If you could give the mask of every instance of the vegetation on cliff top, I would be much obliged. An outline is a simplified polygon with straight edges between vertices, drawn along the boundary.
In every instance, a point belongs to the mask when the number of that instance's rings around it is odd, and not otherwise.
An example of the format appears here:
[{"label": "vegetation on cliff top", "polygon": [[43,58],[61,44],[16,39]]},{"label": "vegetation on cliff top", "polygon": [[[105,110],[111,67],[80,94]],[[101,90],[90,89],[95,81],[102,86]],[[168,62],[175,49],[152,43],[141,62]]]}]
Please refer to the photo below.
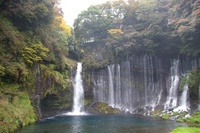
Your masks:
[{"label": "vegetation on cliff top", "polygon": [[199,0],[178,0],[174,1],[170,0],[143,0],[139,1],[133,0],[128,0],[128,2],[121,0],[116,0],[118,1],[109,2],[99,5],[89,7],[87,10],[80,13],[74,24],[74,31],[78,41],[82,49],[83,62],[89,67],[93,67],[93,63],[104,65],[115,60],[119,60],[131,54],[151,54],[156,55],[158,54],[171,56],[181,54],[195,56],[199,56],[200,54],[199,36],[200,30],[200,23]]}]

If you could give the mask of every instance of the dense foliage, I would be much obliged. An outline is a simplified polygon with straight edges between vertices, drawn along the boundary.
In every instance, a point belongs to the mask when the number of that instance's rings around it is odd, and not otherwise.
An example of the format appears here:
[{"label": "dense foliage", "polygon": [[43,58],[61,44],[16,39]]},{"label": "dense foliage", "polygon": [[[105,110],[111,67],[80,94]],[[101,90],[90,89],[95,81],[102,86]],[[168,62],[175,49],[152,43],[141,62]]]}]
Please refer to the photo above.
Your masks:
[{"label": "dense foliage", "polygon": [[[122,0],[112,2],[108,2],[104,4],[89,7],[88,10],[81,12],[76,20],[75,19],[74,28],[75,34],[78,40],[81,45],[83,50],[82,54],[84,63],[93,67],[92,64],[95,62],[102,64],[106,63],[105,60],[109,61],[121,58],[131,54],[143,54],[141,53],[152,54],[167,55],[169,56],[181,54],[193,56],[199,56],[200,52],[200,46],[198,42],[200,33],[200,23],[199,0],[151,0],[129,0],[126,2]],[[90,52],[92,57],[88,56],[88,54],[83,54]],[[108,53],[108,50],[112,52]]]},{"label": "dense foliage", "polygon": [[[55,86],[59,86],[66,87],[66,83],[62,83],[69,77],[66,77],[70,67],[74,65],[73,61],[68,58],[69,46],[72,42],[68,41],[71,35],[71,29],[65,22],[62,16],[62,12],[57,5],[59,1],[51,0],[34,1],[30,0],[24,1],[6,0],[2,0],[0,6],[1,15],[0,16],[0,57],[1,55],[0,64],[0,79],[1,85],[9,83],[16,83],[21,85],[20,88],[23,89],[34,89],[36,73],[39,71],[41,71],[42,82],[50,79]],[[42,83],[43,89],[47,89],[46,85]],[[49,85],[49,87],[53,87],[53,85]]]},{"label": "dense foliage", "polygon": [[[71,34],[71,28],[65,22],[62,15],[62,10],[58,8],[59,0],[11,0],[0,0],[0,102],[1,106],[0,111],[4,116],[0,116],[0,125],[4,128],[3,132],[8,132],[12,131],[17,127],[26,125],[31,122],[35,121],[36,118],[31,119],[34,112],[32,112],[30,103],[24,103],[21,98],[21,92],[26,92],[30,97],[32,102],[36,110],[38,105],[37,100],[39,94],[41,100],[48,95],[54,95],[58,97],[58,103],[61,100],[69,100],[71,93],[69,88],[71,83],[69,73],[70,68],[75,66],[76,62],[68,57],[76,57],[76,52],[74,48],[73,36]],[[14,115],[7,117],[5,110],[10,110],[6,113],[13,113],[12,111],[16,111]],[[30,113],[30,121],[22,117],[28,113]],[[15,123],[14,127],[6,130],[7,125],[11,124]],[[25,102],[29,102],[29,99],[26,94]],[[22,109],[21,104],[26,104]],[[59,96],[65,93],[65,97]],[[28,108],[23,110],[27,104]],[[73,55],[69,54],[73,52]]]}]

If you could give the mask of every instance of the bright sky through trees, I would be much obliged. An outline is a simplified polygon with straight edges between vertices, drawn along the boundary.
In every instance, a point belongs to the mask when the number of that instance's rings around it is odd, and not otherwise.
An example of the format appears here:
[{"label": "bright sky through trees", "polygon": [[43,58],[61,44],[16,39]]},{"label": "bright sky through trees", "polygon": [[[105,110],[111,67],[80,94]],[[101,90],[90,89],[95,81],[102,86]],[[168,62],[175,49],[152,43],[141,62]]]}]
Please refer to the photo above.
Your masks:
[{"label": "bright sky through trees", "polygon": [[74,19],[76,19],[78,14],[82,12],[80,11],[86,10],[87,10],[87,9],[90,5],[94,5],[103,3],[109,0],[70,0],[72,1],[66,0],[61,0],[61,6],[63,10],[64,14],[64,17],[68,25],[73,26]]}]

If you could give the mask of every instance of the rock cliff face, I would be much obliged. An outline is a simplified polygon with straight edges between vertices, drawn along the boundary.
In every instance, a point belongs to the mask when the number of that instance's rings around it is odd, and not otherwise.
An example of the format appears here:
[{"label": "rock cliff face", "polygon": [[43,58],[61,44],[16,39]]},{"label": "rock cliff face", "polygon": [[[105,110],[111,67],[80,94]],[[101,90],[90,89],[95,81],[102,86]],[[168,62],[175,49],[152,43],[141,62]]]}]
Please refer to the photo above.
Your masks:
[{"label": "rock cliff face", "polygon": [[[106,103],[113,107],[121,110],[126,112],[148,114],[157,109],[164,111],[174,110],[183,111],[190,111],[190,109],[197,109],[199,102],[191,99],[194,95],[190,95],[190,91],[194,91],[190,84],[188,88],[187,77],[192,77],[189,71],[194,70],[200,67],[200,58],[192,58],[186,57],[170,58],[158,57],[147,55],[143,55],[141,56],[134,56],[128,57],[120,62],[109,65],[103,69],[97,70],[93,70],[85,72],[90,76],[87,76],[87,83],[90,89],[86,90],[85,95],[93,93],[93,97],[94,101]],[[196,88],[195,94],[198,94],[198,88]],[[184,83],[184,78],[186,80]]]}]

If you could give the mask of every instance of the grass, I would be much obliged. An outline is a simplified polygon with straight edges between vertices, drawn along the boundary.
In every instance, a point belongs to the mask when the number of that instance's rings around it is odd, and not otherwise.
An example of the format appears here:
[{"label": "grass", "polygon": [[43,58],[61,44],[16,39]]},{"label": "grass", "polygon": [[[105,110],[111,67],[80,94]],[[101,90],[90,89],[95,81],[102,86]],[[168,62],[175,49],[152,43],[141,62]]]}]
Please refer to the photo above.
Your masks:
[{"label": "grass", "polygon": [[192,116],[186,119],[186,122],[199,124],[200,122],[200,112],[194,112],[196,113],[192,114]]},{"label": "grass", "polygon": [[190,117],[181,119],[181,122],[187,122],[189,126],[196,126],[194,127],[179,127],[174,129],[171,133],[200,133],[200,112],[196,112]]},{"label": "grass", "polygon": [[194,127],[179,127],[175,129],[171,132],[169,133],[200,133],[200,128]]}]

